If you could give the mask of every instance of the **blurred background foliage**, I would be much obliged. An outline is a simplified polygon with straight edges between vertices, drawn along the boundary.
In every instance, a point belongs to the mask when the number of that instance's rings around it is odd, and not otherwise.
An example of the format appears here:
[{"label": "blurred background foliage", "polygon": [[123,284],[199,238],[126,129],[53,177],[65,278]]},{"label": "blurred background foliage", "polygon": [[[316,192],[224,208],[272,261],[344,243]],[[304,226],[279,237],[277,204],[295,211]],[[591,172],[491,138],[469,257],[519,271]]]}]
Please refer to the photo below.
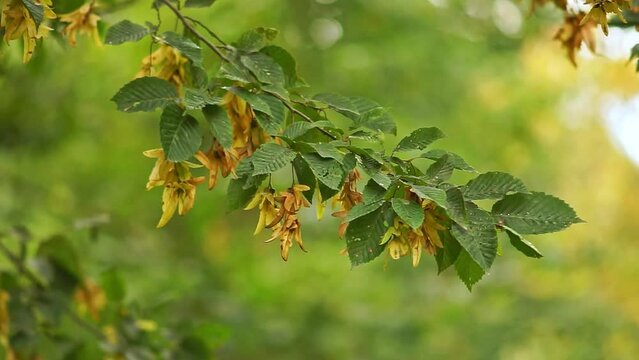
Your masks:
[{"label": "blurred background foliage", "polygon": [[[215,325],[219,358],[344,359],[444,358],[457,359],[634,359],[639,353],[639,243],[639,169],[621,149],[607,120],[609,104],[630,101],[639,90],[632,66],[604,56],[581,60],[580,69],[573,68],[551,36],[560,19],[547,8],[529,16],[528,4],[499,0],[337,0],[219,0],[211,9],[189,11],[228,40],[257,25],[280,28],[279,43],[296,55],[301,73],[315,92],[327,91],[370,97],[391,108],[402,135],[419,126],[439,126],[449,137],[440,145],[461,155],[480,171],[503,170],[519,176],[533,189],[553,193],[569,202],[587,222],[560,234],[532,238],[545,256],[542,260],[529,260],[507,247],[490,274],[470,294],[451,270],[437,277],[434,261],[423,261],[421,267],[413,270],[408,261],[388,263],[388,257],[351,270],[347,257],[338,255],[344,245],[336,236],[337,222],[330,218],[315,223],[313,210],[305,214],[304,240],[310,253],[293,252],[287,264],[281,261],[277,247],[252,236],[256,213],[226,213],[223,186],[212,192],[201,191],[192,212],[161,230],[154,229],[160,213],[160,192],[143,190],[153,162],[140,153],[157,146],[158,114],[122,115],[108,99],[136,73],[149,44],[97,48],[89,38],[82,38],[77,49],[49,40],[27,67],[20,63],[21,49],[2,45],[0,68],[0,228],[24,223],[39,237],[70,231],[79,220],[107,213],[110,220],[92,241],[87,230],[78,231],[74,239],[95,278],[111,267],[119,268],[127,282],[127,302],[147,308],[148,317],[175,326]],[[145,1],[102,17],[111,24],[125,17],[140,22],[154,18]],[[165,26],[173,27],[173,18],[163,9]],[[206,61],[216,63],[213,54]]]}]

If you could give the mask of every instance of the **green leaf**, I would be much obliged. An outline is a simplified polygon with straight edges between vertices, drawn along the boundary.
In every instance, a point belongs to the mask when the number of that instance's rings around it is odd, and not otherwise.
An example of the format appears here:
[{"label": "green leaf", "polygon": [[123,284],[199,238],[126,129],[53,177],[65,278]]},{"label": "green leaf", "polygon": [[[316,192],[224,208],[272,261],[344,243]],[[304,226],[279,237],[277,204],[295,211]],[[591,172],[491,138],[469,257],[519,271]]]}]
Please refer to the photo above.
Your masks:
[{"label": "green leaf", "polygon": [[302,136],[312,129],[319,128],[332,127],[333,125],[328,121],[307,122],[305,121],[297,121],[290,124],[284,131],[283,136],[293,140]]},{"label": "green leaf", "polygon": [[[388,188],[392,182],[390,178],[387,174],[382,171],[382,164],[376,159],[368,151],[361,149],[356,151],[360,161],[360,164],[365,173],[369,176],[376,182],[384,188]],[[356,149],[350,147],[349,150],[355,152]]]},{"label": "green leaf", "polygon": [[507,234],[509,238],[511,245],[519,251],[528,257],[536,258],[540,258],[544,256],[539,252],[539,251],[533,244],[526,240],[518,233],[512,229],[505,226],[503,226],[504,230]]},{"label": "green leaf", "polygon": [[453,163],[449,159],[448,155],[444,155],[434,163],[428,168],[425,175],[429,182],[438,184],[449,179],[452,175],[454,168]]},{"label": "green leaf", "polygon": [[448,155],[449,160],[453,165],[454,168],[459,170],[471,172],[475,172],[476,171],[473,167],[466,163],[464,159],[458,155],[454,153],[445,151],[440,149],[432,149],[421,155],[420,156],[421,158],[425,158],[433,160],[438,160],[445,155]]},{"label": "green leaf", "polygon": [[312,203],[313,199],[313,194],[317,185],[317,181],[312,171],[306,162],[299,155],[294,159],[293,164],[294,170],[299,184],[306,185],[311,189],[302,193],[305,194],[304,195],[308,201]]},{"label": "green leaf", "polygon": [[201,50],[200,46],[196,44],[191,40],[187,38],[181,36],[173,32],[166,32],[162,34],[162,40],[168,45],[178,50],[182,55],[190,60],[195,66],[202,67],[202,57]]},{"label": "green leaf", "polygon": [[189,115],[183,115],[183,111],[178,105],[170,105],[165,108],[162,114],[160,122],[160,138],[167,160],[176,162],[188,160],[199,148],[202,140],[198,124],[196,119]]},{"label": "green leaf", "polygon": [[212,5],[216,0],[186,0],[185,3],[185,7],[197,8],[208,7]]},{"label": "green leaf", "polygon": [[383,108],[377,108],[361,114],[361,116],[354,120],[354,127],[364,127],[372,130],[379,131],[389,134],[396,135],[396,125],[390,116],[387,110]]},{"label": "green leaf", "polygon": [[371,202],[366,202],[360,203],[354,206],[348,213],[346,219],[347,222],[351,222],[376,210],[380,208],[384,204],[383,197],[382,200]]},{"label": "green leaf", "polygon": [[230,212],[231,211],[242,209],[247,205],[257,192],[259,184],[253,184],[246,186],[248,181],[253,177],[250,176],[246,176],[236,179],[231,179],[228,186],[227,193],[228,208]]},{"label": "green leaf", "polygon": [[[33,19],[36,25],[36,30],[44,20],[44,7],[43,5],[32,0],[22,0],[23,5],[27,10],[30,15]],[[2,11],[7,11],[6,8]],[[3,20],[5,15],[3,13]]]},{"label": "green leaf", "polygon": [[270,57],[282,68],[285,79],[285,83],[284,84],[286,88],[297,88],[306,86],[305,82],[297,75],[297,65],[295,60],[288,51],[278,46],[267,46],[260,51]]},{"label": "green leaf", "polygon": [[333,159],[337,161],[342,165],[344,160],[345,155],[337,149],[336,145],[329,143],[308,143],[321,157],[325,158],[329,158]]},{"label": "green leaf", "polygon": [[392,207],[396,214],[413,229],[420,228],[424,220],[424,211],[418,203],[404,199],[397,198],[393,198],[391,201]]},{"label": "green leaf", "polygon": [[384,199],[386,195],[387,190],[372,179],[370,179],[364,188],[363,193],[363,198],[365,203],[371,203],[379,201]]},{"label": "green leaf", "polygon": [[443,232],[439,232],[443,247],[444,248],[437,248],[437,253],[436,251],[435,257],[438,267],[438,274],[440,274],[444,271],[449,267],[455,263],[458,258],[461,251],[461,247],[457,241],[452,237],[448,231]]},{"label": "green leaf", "polygon": [[489,172],[480,175],[466,184],[462,189],[465,198],[470,200],[489,199],[499,199],[510,192],[528,192],[522,181],[509,174],[501,172]]},{"label": "green leaf", "polygon": [[221,103],[221,98],[212,96],[207,89],[203,89],[185,88],[184,93],[184,105],[186,109],[193,110],[201,109],[208,105],[213,105]]},{"label": "green leaf", "polygon": [[252,53],[242,56],[241,59],[242,64],[253,73],[253,74],[261,83],[279,85],[284,85],[285,79],[284,72],[278,63],[266,54],[260,52],[256,53]]},{"label": "green leaf", "polygon": [[465,284],[469,291],[472,291],[472,287],[482,278],[485,272],[471,257],[466,251],[461,251],[455,263],[455,268],[459,277]]},{"label": "green leaf", "polygon": [[100,284],[106,295],[109,302],[122,302],[126,295],[126,290],[124,282],[120,274],[114,269],[110,269],[102,273],[100,277]]},{"label": "green leaf", "polygon": [[211,131],[215,137],[224,149],[230,149],[232,145],[232,125],[225,110],[218,106],[210,105],[206,105],[202,110],[205,118],[210,126]]},{"label": "green leaf", "polygon": [[331,189],[339,191],[340,190],[346,175],[340,163],[333,159],[323,158],[317,154],[313,153],[303,153],[302,157],[312,170],[319,182]]},{"label": "green leaf", "polygon": [[78,279],[82,279],[82,273],[77,253],[75,249],[69,241],[69,240],[62,236],[56,235],[41,243],[37,251],[37,256],[46,258],[55,263],[57,266],[71,274]]},{"label": "green leaf", "polygon": [[425,149],[428,146],[435,141],[444,137],[446,137],[441,130],[435,127],[429,127],[427,128],[421,128],[414,131],[409,135],[402,139],[396,147],[394,151],[396,152],[400,151],[421,150]]},{"label": "green leaf", "polygon": [[573,224],[583,222],[583,220],[579,219],[573,209],[563,201],[553,196],[538,192],[534,192],[529,194],[523,193],[519,193],[508,195],[493,205],[492,212],[499,223],[507,226],[520,234],[540,234],[554,232],[562,230]]},{"label": "green leaf", "polygon": [[447,195],[445,191],[441,189],[433,187],[419,185],[415,185],[411,184],[411,191],[423,199],[429,199],[435,202],[439,206],[446,209],[448,204],[447,199]]},{"label": "green leaf", "polygon": [[250,83],[253,81],[250,73],[244,67],[234,63],[228,62],[223,62],[216,76],[219,78],[245,83]]},{"label": "green leaf", "polygon": [[286,119],[287,114],[287,110],[284,104],[278,99],[270,95],[264,94],[259,94],[258,96],[261,100],[262,103],[266,104],[268,110],[264,111],[257,109],[259,112],[263,112],[266,116],[259,116],[259,113],[256,113],[256,118],[260,126],[270,135],[278,135]]},{"label": "green leaf", "polygon": [[381,207],[376,210],[349,223],[345,235],[348,253],[352,265],[355,266],[369,262],[379,256],[385,248],[380,242],[384,234],[391,225],[395,214],[389,206],[387,205]]},{"label": "green leaf", "polygon": [[277,37],[278,33],[277,29],[269,28],[259,27],[244,33],[237,42],[236,47],[240,50],[246,52],[255,52],[259,51],[266,46]]},{"label": "green leaf", "polygon": [[290,149],[274,143],[266,143],[259,147],[252,156],[253,175],[266,174],[272,173],[290,164],[296,158],[296,153]]},{"label": "green leaf", "polygon": [[334,110],[346,116],[352,116],[359,117],[360,115],[357,108],[350,98],[342,95],[331,93],[322,93],[314,96],[313,100],[323,103],[333,110]]},{"label": "green leaf", "polygon": [[446,193],[447,213],[451,219],[463,227],[465,227],[468,221],[467,208],[467,204],[463,197],[463,194],[459,188],[454,187],[447,190]]},{"label": "green leaf", "polygon": [[118,110],[126,112],[148,111],[152,111],[159,107],[163,107],[179,102],[179,96],[175,87],[167,81],[156,77],[143,77],[134,80],[128,83],[118,91],[118,92],[111,100],[117,104]]},{"label": "green leaf", "polygon": [[110,27],[106,32],[105,41],[106,45],[119,45],[126,42],[135,42],[140,40],[149,34],[149,29],[141,25],[136,24],[128,20],[123,20]]},{"label": "green leaf", "polygon": [[451,228],[451,234],[476,262],[480,267],[486,271],[490,268],[497,254],[497,247],[498,241],[493,218],[490,213],[480,209],[475,205],[471,203],[467,203],[468,220],[468,225],[464,228],[454,222]]}]

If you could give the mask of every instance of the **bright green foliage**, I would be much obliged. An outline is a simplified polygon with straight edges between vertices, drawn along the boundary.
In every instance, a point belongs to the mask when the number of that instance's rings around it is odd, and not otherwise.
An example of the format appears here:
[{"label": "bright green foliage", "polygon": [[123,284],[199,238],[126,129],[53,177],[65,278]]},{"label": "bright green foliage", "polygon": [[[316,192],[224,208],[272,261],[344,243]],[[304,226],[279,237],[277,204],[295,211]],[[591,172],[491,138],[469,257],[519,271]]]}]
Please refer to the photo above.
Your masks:
[{"label": "bright green foliage", "polygon": [[562,230],[573,224],[582,222],[571,207],[563,201],[553,196],[538,192],[534,192],[529,194],[523,193],[519,193],[506,196],[501,200],[493,205],[492,212],[498,222],[508,226],[521,234],[540,234],[554,232]]},{"label": "bright green foliage", "polygon": [[[561,230],[580,220],[568,205],[552,196],[528,191],[520,180],[507,173],[489,172],[479,175],[464,185],[451,183],[455,171],[476,172],[461,156],[441,149],[427,149],[433,142],[444,137],[443,131],[434,127],[420,128],[398,141],[390,154],[386,153],[382,134],[396,134],[396,127],[387,109],[373,100],[331,93],[323,93],[308,97],[293,57],[283,48],[272,45],[278,32],[274,29],[258,28],[245,33],[232,46],[225,43],[214,46],[201,41],[206,35],[196,32],[183,37],[172,32],[165,33],[157,40],[176,49],[189,61],[191,75],[179,93],[168,81],[144,77],[125,85],[113,99],[122,111],[150,111],[160,107],[165,107],[160,123],[163,147],[170,161],[190,160],[201,144],[220,144],[209,151],[213,175],[221,169],[234,178],[229,181],[227,196],[230,210],[244,208],[258,192],[276,194],[271,215],[280,212],[281,217],[295,215],[306,201],[313,202],[317,192],[322,203],[333,200],[342,206],[340,234],[344,237],[352,265],[367,263],[378,257],[389,246],[394,246],[393,258],[409,254],[406,248],[423,249],[434,256],[440,272],[454,264],[457,272],[469,289],[491,268],[498,252],[497,231],[506,231],[514,247],[528,256],[540,257],[539,251],[518,234],[536,234]],[[281,234],[292,233],[303,217],[275,224],[264,224],[279,229],[275,237],[281,236],[282,258],[288,258],[289,238]],[[195,70],[203,66],[202,51],[209,50],[220,58],[220,65],[206,72],[217,74],[206,84],[206,75]],[[286,168],[293,169],[292,183],[300,184],[297,195],[274,182],[273,173],[285,174]],[[202,111],[209,129],[203,142],[195,118],[188,114],[192,111]],[[473,200],[496,200],[491,212],[481,209]],[[130,30],[128,35],[113,36],[115,43],[142,36]],[[356,184],[362,174],[368,182],[361,195]],[[114,34],[127,33],[119,29],[133,26],[118,24]],[[404,160],[408,152],[422,152],[416,157]],[[419,159],[433,160],[429,166],[423,168]],[[414,266],[419,262],[419,253],[412,252]],[[283,192],[292,198],[281,204],[287,197],[278,197]],[[345,121],[347,129],[334,126]],[[297,199],[301,191],[305,200]],[[269,177],[268,185],[261,185]]]},{"label": "bright green foliage", "polygon": [[167,81],[154,77],[143,77],[134,80],[128,83],[116,93],[112,99],[117,105],[118,109],[125,112],[152,111],[158,108],[173,104],[179,101],[179,96],[177,90]]},{"label": "bright green foliage", "polygon": [[489,172],[480,175],[471,181],[463,187],[463,193],[465,198],[470,200],[491,199],[499,199],[510,192],[526,192],[527,190],[523,183],[518,179],[509,174],[500,172]]},{"label": "bright green foliage", "polygon": [[134,23],[128,20],[123,20],[108,28],[105,38],[105,43],[109,45],[118,45],[127,42],[135,42],[140,40],[149,34],[149,30],[145,27]]},{"label": "bright green foliage", "polygon": [[200,147],[201,141],[201,136],[197,121],[191,115],[184,115],[183,110],[178,106],[173,104],[165,108],[162,114],[160,122],[160,138],[165,155],[168,160],[177,162],[189,159],[196,151]]},{"label": "bright green foliage", "polygon": [[429,128],[421,128],[416,130],[406,137],[400,141],[400,143],[395,147],[395,152],[401,151],[418,150],[422,150],[435,141],[444,137],[443,133],[440,129],[433,127]]}]

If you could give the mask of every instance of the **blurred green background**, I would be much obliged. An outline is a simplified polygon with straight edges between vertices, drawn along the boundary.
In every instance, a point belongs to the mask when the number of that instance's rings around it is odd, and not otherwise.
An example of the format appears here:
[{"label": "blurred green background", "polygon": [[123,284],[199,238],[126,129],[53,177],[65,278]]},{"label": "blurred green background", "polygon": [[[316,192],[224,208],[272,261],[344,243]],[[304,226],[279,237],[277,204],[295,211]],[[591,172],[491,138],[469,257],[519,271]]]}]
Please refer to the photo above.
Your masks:
[{"label": "blurred green background", "polygon": [[[23,223],[39,237],[72,230],[78,220],[107,213],[111,220],[93,241],[83,229],[74,238],[94,276],[113,266],[121,269],[127,281],[127,301],[145,308],[149,318],[177,326],[216,324],[220,359],[636,359],[639,353],[639,201],[639,171],[615,138],[610,108],[631,101],[639,89],[632,67],[604,56],[581,60],[579,69],[573,68],[551,36],[560,19],[548,8],[531,17],[526,4],[500,0],[321,0],[220,0],[210,9],[189,11],[227,39],[234,39],[246,29],[266,25],[282,30],[278,42],[297,56],[300,72],[315,92],[327,91],[369,97],[391,108],[402,136],[419,126],[438,126],[449,136],[440,145],[463,156],[480,171],[498,170],[512,172],[534,189],[563,197],[587,222],[562,233],[530,238],[546,257],[533,261],[506,247],[490,273],[470,294],[452,269],[437,277],[435,262],[428,258],[415,270],[408,260],[390,263],[388,256],[352,270],[346,257],[338,255],[344,245],[336,236],[337,222],[329,217],[317,223],[312,210],[304,214],[306,255],[294,248],[287,264],[281,261],[277,244],[263,244],[266,235],[252,237],[256,213],[226,213],[224,183],[212,193],[200,190],[192,213],[175,219],[163,230],[154,229],[160,214],[161,190],[143,190],[153,161],[142,156],[143,150],[158,147],[158,114],[120,114],[108,99],[136,73],[149,42],[98,48],[86,37],[76,49],[50,40],[28,66],[20,64],[21,48],[2,46],[0,62],[0,229]],[[103,16],[108,24],[127,18],[140,22],[154,18],[146,3]],[[166,23],[173,24],[169,12],[162,11]],[[207,62],[215,64],[213,54],[207,54]]]}]

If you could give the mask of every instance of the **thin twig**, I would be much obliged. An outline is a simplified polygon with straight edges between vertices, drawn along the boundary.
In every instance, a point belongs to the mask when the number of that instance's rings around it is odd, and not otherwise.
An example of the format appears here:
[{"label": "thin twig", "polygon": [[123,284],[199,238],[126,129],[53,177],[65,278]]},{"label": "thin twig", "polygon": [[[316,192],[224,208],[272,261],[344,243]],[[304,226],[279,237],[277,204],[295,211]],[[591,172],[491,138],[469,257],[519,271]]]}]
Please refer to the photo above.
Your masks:
[{"label": "thin twig", "polygon": [[188,30],[192,32],[194,36],[195,36],[205,44],[212,50],[216,53],[216,55],[226,62],[231,63],[230,59],[229,59],[222,53],[218,47],[196,30],[193,26],[177,8],[168,0],[161,0],[178,18]]},{"label": "thin twig", "polygon": [[[213,31],[198,21],[187,17],[182,14],[179,9],[174,6],[169,0],[161,0],[178,18],[188,30],[212,50],[224,61],[230,64],[236,65],[220,51],[219,47],[214,44],[194,28],[190,21],[191,21],[205,28],[210,35],[226,46],[226,43],[219,38]],[[296,109],[290,104],[288,100],[276,93],[268,90],[262,90],[267,94],[271,95],[279,100],[293,113],[299,116],[304,120],[308,122],[314,122],[312,119],[302,112]],[[337,137],[324,129],[319,128],[317,129],[332,139],[337,141]]]},{"label": "thin twig", "polygon": [[202,22],[194,18],[187,16],[183,16],[187,19],[192,22],[197,24],[203,28],[214,38],[224,46],[227,46],[227,43],[224,41],[213,31]]}]

